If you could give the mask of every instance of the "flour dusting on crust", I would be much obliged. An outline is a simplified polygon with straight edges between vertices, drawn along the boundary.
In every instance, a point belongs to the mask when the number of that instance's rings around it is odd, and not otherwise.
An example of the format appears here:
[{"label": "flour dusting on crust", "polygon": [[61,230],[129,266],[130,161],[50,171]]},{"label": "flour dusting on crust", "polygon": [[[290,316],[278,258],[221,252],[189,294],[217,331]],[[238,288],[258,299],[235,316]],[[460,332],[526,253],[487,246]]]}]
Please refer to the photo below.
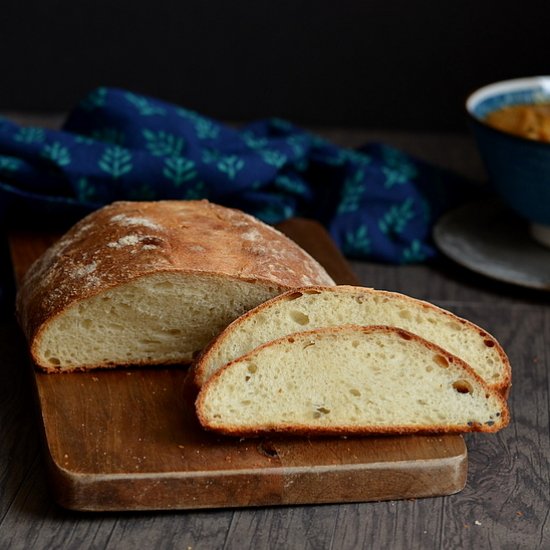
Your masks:
[{"label": "flour dusting on crust", "polygon": [[128,216],[124,214],[119,214],[112,217],[111,220],[113,222],[118,223],[124,226],[141,226],[146,227],[150,229],[157,230],[161,230],[162,226],[158,224],[147,218],[143,217]]}]

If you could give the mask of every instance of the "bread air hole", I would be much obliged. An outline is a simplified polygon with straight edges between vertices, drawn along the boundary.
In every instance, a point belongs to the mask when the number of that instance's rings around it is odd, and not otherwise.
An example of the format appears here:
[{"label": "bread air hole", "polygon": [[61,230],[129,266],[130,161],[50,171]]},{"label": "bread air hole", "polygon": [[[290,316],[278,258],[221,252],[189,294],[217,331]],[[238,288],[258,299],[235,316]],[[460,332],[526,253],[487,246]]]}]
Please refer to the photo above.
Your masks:
[{"label": "bread air hole", "polygon": [[288,301],[292,301],[297,299],[303,296],[302,292],[296,291],[289,295],[288,294],[286,298]]},{"label": "bread air hole", "polygon": [[302,312],[297,310],[293,310],[289,314],[292,320],[298,324],[304,326],[302,325],[306,325],[310,322],[309,316]]},{"label": "bread air hole", "polygon": [[352,342],[352,346],[353,348],[357,348],[360,344],[361,343],[357,340],[353,340]]},{"label": "bread air hole", "polygon": [[322,415],[326,415],[330,413],[330,409],[327,408],[323,406],[316,406],[315,410],[313,413],[313,418],[316,419],[320,418]]},{"label": "bread air hole", "polygon": [[247,368],[248,372],[252,374],[253,374],[257,372],[257,365],[253,364],[255,363],[250,363]]},{"label": "bread air hole", "polygon": [[492,340],[486,339],[484,341],[485,346],[490,347],[494,347],[495,343]]},{"label": "bread air hole", "polygon": [[143,338],[141,339],[137,339],[137,343],[145,345],[158,345],[162,343],[158,340],[150,338]]},{"label": "bread air hole", "polygon": [[473,388],[471,384],[467,381],[462,379],[454,382],[452,386],[459,393],[465,394],[467,393],[471,393],[473,392]]},{"label": "bread air hole", "polygon": [[439,366],[443,368],[447,368],[449,367],[449,363],[447,359],[443,356],[439,354],[435,354],[433,358],[434,362]]},{"label": "bread air hole", "polygon": [[48,357],[48,361],[51,365],[58,366],[62,363],[61,362],[60,359],[56,357],[50,357],[49,359]]},{"label": "bread air hole", "polygon": [[401,310],[399,313],[399,317],[406,320],[412,320],[412,316],[410,312],[407,310]]},{"label": "bread air hole", "polygon": [[350,394],[357,397],[361,396],[361,392],[357,389],[353,388],[349,390],[349,392]]},{"label": "bread air hole", "polygon": [[448,321],[446,324],[448,328],[449,328],[453,330],[460,331],[462,328],[461,324],[457,322],[453,321]]}]

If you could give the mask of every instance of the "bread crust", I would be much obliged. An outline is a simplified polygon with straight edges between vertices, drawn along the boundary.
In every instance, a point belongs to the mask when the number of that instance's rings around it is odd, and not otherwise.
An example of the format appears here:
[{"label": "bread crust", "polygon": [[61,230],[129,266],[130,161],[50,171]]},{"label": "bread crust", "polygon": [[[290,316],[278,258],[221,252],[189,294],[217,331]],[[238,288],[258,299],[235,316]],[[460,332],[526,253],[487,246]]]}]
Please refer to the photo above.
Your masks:
[{"label": "bread crust", "polygon": [[498,391],[507,399],[511,385],[511,368],[509,360],[504,350],[495,337],[477,325],[431,303],[408,296],[404,294],[371,288],[346,285],[330,286],[317,285],[308,287],[291,289],[265,302],[250,310],[234,321],[216,338],[205,348],[194,363],[192,372],[195,385],[199,388],[206,382],[206,364],[222,345],[227,336],[250,318],[270,308],[272,304],[284,301],[291,301],[296,298],[297,294],[317,294],[325,292],[348,293],[360,297],[365,294],[376,295],[382,297],[387,296],[393,299],[397,298],[406,304],[410,303],[416,306],[420,306],[426,310],[436,311],[454,321],[475,331],[494,348],[502,363],[503,371],[503,376],[499,383],[489,386]]},{"label": "bread crust", "polygon": [[[465,362],[434,343],[403,329],[382,325],[361,326],[355,325],[341,325],[337,327],[328,327],[297,333],[268,342],[226,365],[212,375],[200,390],[195,402],[196,413],[200,423],[205,429],[226,435],[242,437],[254,437],[274,433],[290,435],[309,436],[367,435],[456,433],[479,432],[494,433],[506,427],[510,421],[510,415],[507,403],[501,393],[490,388],[484,380]],[[276,423],[259,425],[254,428],[227,426],[220,425],[213,427],[204,413],[204,401],[210,385],[215,384],[227,369],[231,369],[234,364],[243,360],[252,359],[264,348],[289,341],[293,343],[298,339],[311,339],[320,334],[337,334],[350,329],[359,331],[365,334],[376,332],[393,333],[405,339],[419,342],[435,354],[442,355],[449,363],[459,366],[485,390],[487,395],[493,395],[500,407],[500,420],[491,425],[476,423],[465,426],[450,426],[446,425],[432,426],[356,426],[351,425],[338,427],[320,426],[281,425]]]},{"label": "bread crust", "polygon": [[167,272],[193,274],[252,282],[280,293],[298,286],[334,283],[322,266],[296,244],[277,230],[238,210],[227,208],[204,201],[116,202],[92,213],[76,224],[32,265],[23,280],[17,295],[15,312],[30,345],[32,358],[37,362],[41,335],[51,321],[71,306],[98,294],[146,275]]}]

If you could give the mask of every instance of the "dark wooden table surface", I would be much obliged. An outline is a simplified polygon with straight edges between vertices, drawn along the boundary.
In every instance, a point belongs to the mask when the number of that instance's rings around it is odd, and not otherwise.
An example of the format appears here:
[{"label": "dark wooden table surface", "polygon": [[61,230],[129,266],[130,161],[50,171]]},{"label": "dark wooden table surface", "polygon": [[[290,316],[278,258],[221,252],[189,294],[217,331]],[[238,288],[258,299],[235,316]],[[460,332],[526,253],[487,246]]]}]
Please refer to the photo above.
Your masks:
[{"label": "dark wooden table surface", "polygon": [[[497,435],[471,435],[466,437],[469,454],[468,484],[461,493],[447,497],[374,503],[184,512],[95,514],[68,512],[55,505],[48,490],[23,339],[11,317],[0,323],[0,548],[108,548],[255,549],[270,548],[353,549],[357,548],[474,549],[550,548],[550,444],[549,423],[550,401],[550,297],[548,293],[529,291],[494,282],[467,271],[442,258],[434,264],[399,267],[353,261],[352,265],[364,285],[403,292],[435,303],[468,318],[488,329],[501,341],[513,365],[513,387],[510,398],[512,424]],[[485,177],[470,136],[360,131],[320,130],[322,134],[349,147],[370,140],[382,140],[428,160],[481,180]],[[55,126],[57,118],[18,117],[20,121]]]}]

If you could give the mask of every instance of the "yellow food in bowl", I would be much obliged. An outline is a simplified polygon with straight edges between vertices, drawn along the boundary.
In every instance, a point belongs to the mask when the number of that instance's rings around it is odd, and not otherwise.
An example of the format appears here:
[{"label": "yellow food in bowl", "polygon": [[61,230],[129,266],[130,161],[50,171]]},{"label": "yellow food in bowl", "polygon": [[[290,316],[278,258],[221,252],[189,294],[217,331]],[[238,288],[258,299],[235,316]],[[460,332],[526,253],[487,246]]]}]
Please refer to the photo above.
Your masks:
[{"label": "yellow food in bowl", "polygon": [[495,128],[521,137],[539,141],[550,142],[550,103],[540,103],[542,104],[520,105],[514,105],[505,107],[489,113],[485,119],[486,123]]}]

